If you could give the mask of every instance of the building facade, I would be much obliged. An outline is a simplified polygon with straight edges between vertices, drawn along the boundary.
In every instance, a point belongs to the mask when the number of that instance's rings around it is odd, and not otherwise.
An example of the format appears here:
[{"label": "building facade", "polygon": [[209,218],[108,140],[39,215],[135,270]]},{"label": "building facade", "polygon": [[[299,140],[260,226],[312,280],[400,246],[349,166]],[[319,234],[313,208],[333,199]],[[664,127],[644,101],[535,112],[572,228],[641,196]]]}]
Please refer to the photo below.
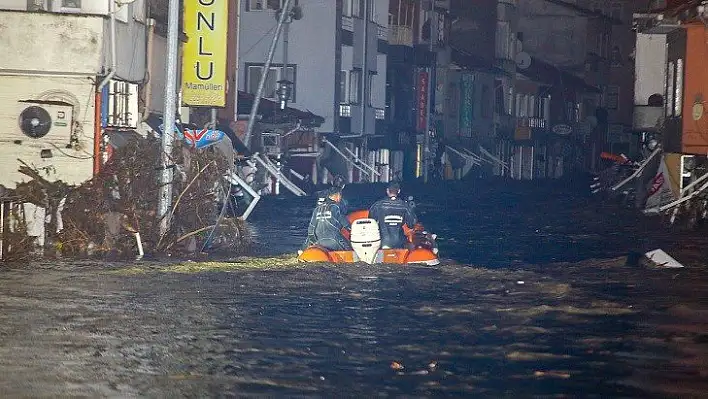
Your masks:
[{"label": "building facade", "polygon": [[92,177],[100,151],[95,144],[102,142],[103,129],[110,126],[136,128],[141,116],[138,109],[138,86],[146,80],[146,44],[147,18],[145,1],[139,0],[119,6],[110,1],[63,0],[59,1],[38,0],[34,1],[2,0],[0,4],[0,31],[6,56],[0,62],[0,123],[6,127],[0,135],[0,161],[7,172],[0,179],[0,184],[10,187],[29,178],[17,172],[19,160],[44,173],[48,180],[60,179],[71,184],[80,183]]},{"label": "building facade", "polygon": [[[388,37],[388,0],[346,0],[326,2],[310,0],[296,0],[293,6],[298,8],[298,19],[294,19],[284,28],[287,33],[281,34],[262,97],[268,99],[277,99],[278,80],[287,79],[293,83],[290,101],[293,107],[307,110],[324,118],[324,123],[316,129],[319,154],[312,175],[316,182],[325,182],[334,175],[343,175],[350,181],[380,179],[381,171],[374,173],[370,169],[389,164],[376,149],[368,150],[375,137],[382,133],[382,123],[386,116],[386,76]],[[277,21],[276,16],[284,1],[242,0],[241,5],[238,62],[238,86],[248,93],[255,95]],[[359,161],[363,161],[368,167],[358,168]]]}]

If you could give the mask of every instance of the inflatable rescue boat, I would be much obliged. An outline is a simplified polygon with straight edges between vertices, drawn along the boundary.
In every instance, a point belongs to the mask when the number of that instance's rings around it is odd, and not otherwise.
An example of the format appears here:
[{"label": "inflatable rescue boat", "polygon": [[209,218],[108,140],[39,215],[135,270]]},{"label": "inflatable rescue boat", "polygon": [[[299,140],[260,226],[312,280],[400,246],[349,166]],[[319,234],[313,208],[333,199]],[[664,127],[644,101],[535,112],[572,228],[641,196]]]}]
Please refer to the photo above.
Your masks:
[{"label": "inflatable rescue boat", "polygon": [[347,251],[331,251],[316,245],[310,246],[299,254],[298,260],[304,262],[320,262],[345,263],[364,262],[370,264],[386,263],[393,264],[414,264],[435,265],[439,264],[438,249],[435,241],[436,235],[428,233],[420,223],[416,224],[413,229],[404,228],[408,241],[408,248],[398,249],[381,248],[381,240],[379,228],[377,221],[368,217],[368,210],[359,210],[351,213],[347,216],[351,225],[350,243],[353,250]]}]

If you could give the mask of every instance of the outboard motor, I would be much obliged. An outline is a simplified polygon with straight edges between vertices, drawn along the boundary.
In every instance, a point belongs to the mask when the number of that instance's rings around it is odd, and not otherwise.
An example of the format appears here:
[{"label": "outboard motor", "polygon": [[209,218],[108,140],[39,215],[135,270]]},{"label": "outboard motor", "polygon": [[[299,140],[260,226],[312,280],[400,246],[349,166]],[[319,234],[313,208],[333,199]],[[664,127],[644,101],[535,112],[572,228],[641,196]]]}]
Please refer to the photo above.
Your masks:
[{"label": "outboard motor", "polygon": [[377,221],[369,218],[355,220],[351,227],[351,231],[350,240],[352,248],[359,260],[370,264],[374,263],[377,254],[381,246],[381,240],[379,228]]}]

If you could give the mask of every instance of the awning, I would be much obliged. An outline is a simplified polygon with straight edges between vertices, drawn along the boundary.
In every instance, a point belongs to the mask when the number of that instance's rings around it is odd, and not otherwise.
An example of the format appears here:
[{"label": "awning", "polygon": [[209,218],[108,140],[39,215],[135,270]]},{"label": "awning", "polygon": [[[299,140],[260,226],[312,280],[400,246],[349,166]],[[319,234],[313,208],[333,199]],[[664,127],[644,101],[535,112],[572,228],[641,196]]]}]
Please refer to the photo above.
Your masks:
[{"label": "awning", "polygon": [[[303,111],[292,107],[288,107],[284,110],[280,110],[279,103],[263,98],[260,100],[257,114],[262,116],[262,121],[268,123],[297,123],[299,120],[303,126],[310,127],[320,127],[324,122],[324,117],[319,116],[309,111]],[[238,96],[238,115],[246,115],[250,114],[255,96],[249,93],[239,91]]]},{"label": "awning", "polygon": [[493,66],[490,61],[488,61],[481,57],[467,53],[461,50],[457,49],[451,47],[451,62],[464,69],[488,73],[503,76],[510,76],[510,73],[500,68]]},{"label": "awning", "polygon": [[602,93],[601,89],[595,86],[590,85],[582,78],[564,71],[553,65],[545,62],[533,56],[530,65],[525,69],[517,68],[517,72],[525,76],[538,82],[553,85],[560,85],[569,86],[584,90],[588,92],[598,93]]}]

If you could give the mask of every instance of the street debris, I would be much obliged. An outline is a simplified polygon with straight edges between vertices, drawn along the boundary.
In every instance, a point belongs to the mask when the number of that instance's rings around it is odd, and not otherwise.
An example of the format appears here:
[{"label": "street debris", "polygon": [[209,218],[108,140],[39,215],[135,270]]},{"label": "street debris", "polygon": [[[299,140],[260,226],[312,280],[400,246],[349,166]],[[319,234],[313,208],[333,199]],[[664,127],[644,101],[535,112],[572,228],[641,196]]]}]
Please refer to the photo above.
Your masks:
[{"label": "street debris", "polygon": [[[42,209],[45,215],[43,219],[46,236],[45,255],[80,257],[107,254],[117,257],[140,257],[144,253],[153,254],[198,253],[207,250],[228,252],[233,255],[243,253],[250,243],[250,235],[244,222],[236,218],[224,217],[222,206],[230,190],[223,177],[230,166],[227,157],[215,147],[198,150],[184,146],[176,146],[172,157],[174,176],[172,205],[167,214],[170,227],[164,235],[160,234],[157,208],[160,168],[160,145],[154,138],[141,138],[136,136],[122,146],[114,150],[112,156],[102,167],[100,173],[81,185],[73,187],[61,181],[49,182],[37,171],[23,163],[19,171],[32,179],[18,184],[16,190],[10,190],[15,204],[29,203],[35,209]],[[17,206],[10,211],[11,217],[21,223],[12,223],[13,229],[3,236],[7,250],[3,260],[19,260],[42,252],[38,247],[38,241],[27,230],[27,210]]]},{"label": "street debris", "polygon": [[645,263],[647,263],[651,266],[665,268],[682,268],[685,266],[679,262],[662,250],[660,249],[655,249],[644,254]]}]

